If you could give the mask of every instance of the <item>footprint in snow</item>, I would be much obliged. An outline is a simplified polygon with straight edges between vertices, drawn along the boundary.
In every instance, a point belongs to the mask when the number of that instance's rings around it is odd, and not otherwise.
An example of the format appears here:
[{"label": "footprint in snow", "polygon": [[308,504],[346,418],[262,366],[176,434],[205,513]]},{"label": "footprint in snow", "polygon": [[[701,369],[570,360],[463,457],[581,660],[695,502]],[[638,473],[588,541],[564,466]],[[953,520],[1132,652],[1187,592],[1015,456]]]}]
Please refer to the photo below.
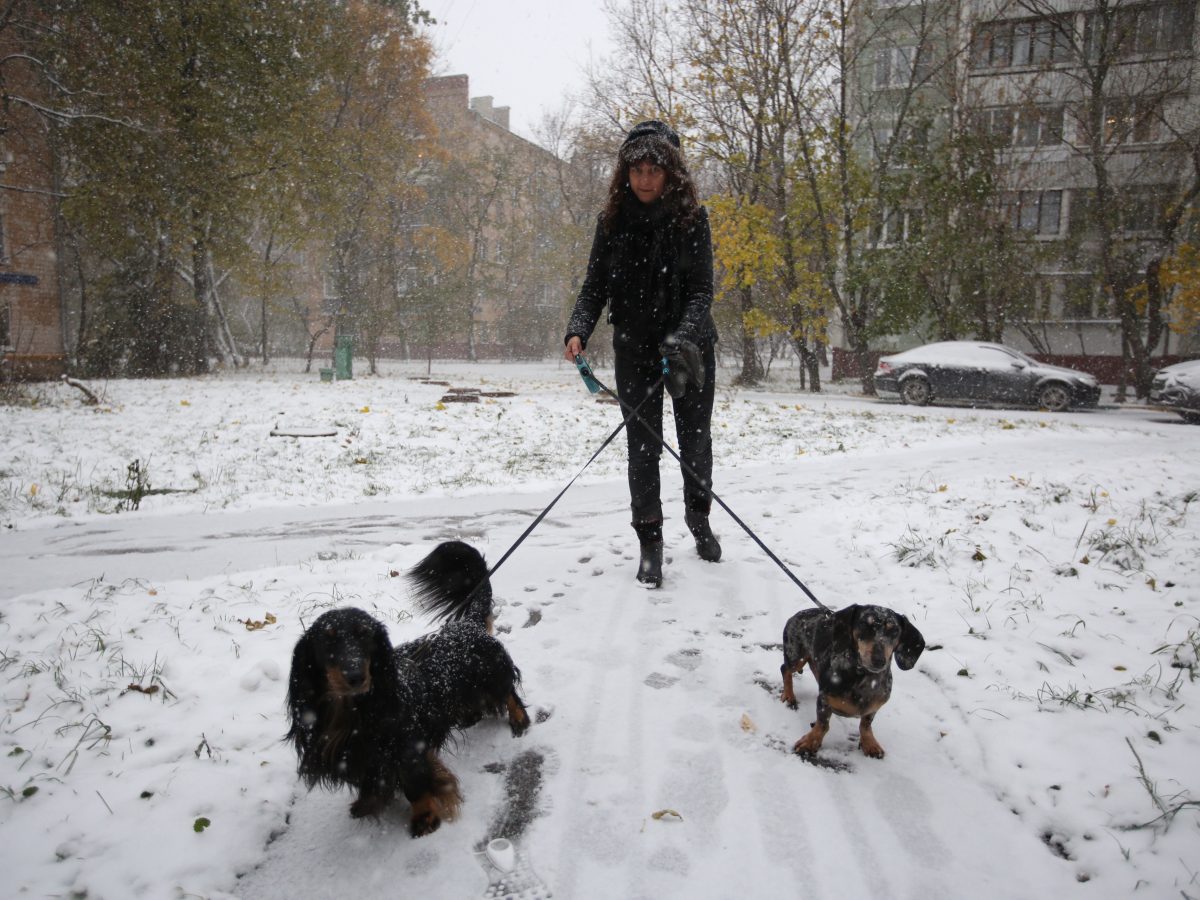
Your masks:
[{"label": "footprint in snow", "polygon": [[661,673],[654,672],[647,676],[644,682],[647,686],[656,689],[660,689],[667,688],[675,684],[679,680],[678,677],[661,674]]},{"label": "footprint in snow", "polygon": [[700,648],[685,648],[669,655],[665,660],[669,663],[687,671],[693,671],[700,667],[702,663],[701,652]]}]

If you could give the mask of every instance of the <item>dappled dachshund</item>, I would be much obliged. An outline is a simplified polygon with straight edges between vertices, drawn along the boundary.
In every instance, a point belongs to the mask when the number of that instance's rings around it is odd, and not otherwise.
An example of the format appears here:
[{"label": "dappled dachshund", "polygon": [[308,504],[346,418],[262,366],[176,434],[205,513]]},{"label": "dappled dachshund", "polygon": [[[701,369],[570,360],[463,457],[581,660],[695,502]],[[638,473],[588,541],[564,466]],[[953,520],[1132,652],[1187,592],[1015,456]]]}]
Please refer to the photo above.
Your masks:
[{"label": "dappled dachshund", "polygon": [[866,756],[882,759],[884,751],[873,734],[872,725],[876,713],[889,699],[892,685],[891,662],[894,657],[900,669],[912,669],[925,647],[923,636],[904,616],[884,607],[869,605],[853,605],[835,612],[825,609],[802,610],[789,619],[785,626],[783,637],[784,662],[781,668],[783,679],[782,700],[794,710],[797,706],[793,685],[793,672],[802,673],[805,665],[809,665],[818,682],[817,718],[809,732],[793,746],[796,753],[810,755],[818,751],[828,730],[831,714],[859,718],[860,746]]},{"label": "dappled dachshund", "polygon": [[457,779],[437,755],[453,732],[469,727],[488,714],[507,714],[514,737],[523,733],[531,722],[519,693],[520,673],[502,644],[491,634],[493,603],[487,568],[481,555],[466,543],[448,542],[438,546],[409,572],[421,609],[446,621],[439,630],[393,649],[383,624],[358,608],[343,608],[323,613],[303,634],[294,649],[288,693],[291,726],[287,735],[299,757],[298,772],[309,787],[348,785],[358,793],[349,810],[353,817],[378,816],[401,791],[412,806],[410,829],[414,837],[428,834],[455,817],[461,799]]}]

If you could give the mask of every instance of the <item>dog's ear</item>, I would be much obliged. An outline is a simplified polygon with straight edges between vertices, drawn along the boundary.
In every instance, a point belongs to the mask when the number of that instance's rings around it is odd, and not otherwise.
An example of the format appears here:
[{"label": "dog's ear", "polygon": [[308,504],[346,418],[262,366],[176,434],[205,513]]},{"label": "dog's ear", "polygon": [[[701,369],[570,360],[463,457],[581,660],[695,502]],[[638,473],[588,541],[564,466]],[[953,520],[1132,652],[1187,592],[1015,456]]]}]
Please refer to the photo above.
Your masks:
[{"label": "dog's ear", "polygon": [[842,608],[833,614],[833,624],[836,634],[849,638],[854,629],[854,624],[858,619],[858,615],[864,608],[858,604],[851,604]]},{"label": "dog's ear", "polygon": [[313,639],[307,630],[297,642],[293,651],[287,698],[288,709],[292,722],[288,737],[298,740],[304,729],[310,727],[320,698],[326,689],[326,675],[315,657]]},{"label": "dog's ear", "polygon": [[925,643],[922,633],[903,615],[897,614],[901,629],[900,637],[894,652],[894,656],[900,669],[907,670],[912,668],[925,648]]},{"label": "dog's ear", "polygon": [[847,633],[851,630],[862,608],[861,605],[854,604],[838,610],[832,614],[836,625]]},{"label": "dog's ear", "polygon": [[370,636],[370,659],[371,693],[391,697],[396,694],[397,675],[395,663],[393,659],[393,649],[385,624],[376,620]]}]

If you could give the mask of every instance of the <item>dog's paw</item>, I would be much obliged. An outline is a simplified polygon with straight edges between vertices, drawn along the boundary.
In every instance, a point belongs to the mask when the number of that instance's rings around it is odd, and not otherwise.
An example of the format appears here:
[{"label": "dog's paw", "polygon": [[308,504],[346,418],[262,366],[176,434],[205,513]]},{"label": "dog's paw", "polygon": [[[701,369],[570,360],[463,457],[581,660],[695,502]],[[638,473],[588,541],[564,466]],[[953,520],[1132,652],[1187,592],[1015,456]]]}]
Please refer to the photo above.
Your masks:
[{"label": "dog's paw", "polygon": [[876,759],[882,759],[885,755],[885,751],[875,738],[864,738],[860,740],[860,748],[864,755]]},{"label": "dog's paw", "polygon": [[376,818],[380,816],[387,804],[387,799],[377,796],[361,796],[351,804],[350,815],[355,819],[369,817]]},{"label": "dog's paw", "polygon": [[794,695],[789,696],[786,692],[780,694],[780,699],[789,709],[796,710],[798,707],[798,702]]},{"label": "dog's paw", "polygon": [[794,744],[793,748],[793,752],[799,755],[815,755],[820,749],[823,742],[823,735],[810,732]]},{"label": "dog's paw", "polygon": [[436,814],[431,811],[426,811],[414,815],[410,822],[410,833],[413,838],[422,837],[437,831],[441,824],[441,820]]},{"label": "dog's paw", "polygon": [[520,719],[511,717],[509,721],[511,733],[513,737],[520,737],[528,731],[531,724],[531,719],[526,711],[522,710],[522,716]]}]

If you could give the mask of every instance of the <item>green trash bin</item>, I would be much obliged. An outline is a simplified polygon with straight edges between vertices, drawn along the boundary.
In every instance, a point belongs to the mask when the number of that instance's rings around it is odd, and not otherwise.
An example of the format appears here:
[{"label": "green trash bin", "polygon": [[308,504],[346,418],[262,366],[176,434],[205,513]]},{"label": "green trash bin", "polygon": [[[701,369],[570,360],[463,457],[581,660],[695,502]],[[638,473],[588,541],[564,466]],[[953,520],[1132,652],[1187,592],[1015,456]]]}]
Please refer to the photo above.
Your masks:
[{"label": "green trash bin", "polygon": [[340,335],[335,338],[334,357],[334,364],[336,380],[352,380],[352,365],[353,341],[351,335]]}]

